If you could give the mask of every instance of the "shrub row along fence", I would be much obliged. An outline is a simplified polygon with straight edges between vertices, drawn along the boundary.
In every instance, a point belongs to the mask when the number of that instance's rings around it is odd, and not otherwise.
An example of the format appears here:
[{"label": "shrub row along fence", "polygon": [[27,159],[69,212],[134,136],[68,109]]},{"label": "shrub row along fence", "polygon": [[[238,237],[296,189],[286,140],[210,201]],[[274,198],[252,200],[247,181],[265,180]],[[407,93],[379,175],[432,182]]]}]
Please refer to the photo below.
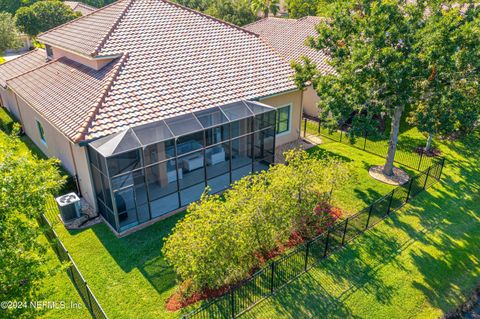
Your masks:
[{"label": "shrub row along fence", "polygon": [[83,277],[75,263],[56,233],[49,221],[43,213],[38,221],[40,225],[44,228],[44,233],[59,259],[62,263],[66,263],[68,265],[66,270],[72,282],[82,298],[86,306],[89,310],[93,318],[98,319],[108,319],[108,318],[92,291]]},{"label": "shrub row along fence", "polygon": [[[345,131],[340,130],[332,131],[328,128],[322,125],[321,121],[317,118],[304,114],[303,119],[302,136],[308,139],[309,137],[320,136],[338,142],[343,143],[356,148],[386,158],[388,150],[388,140],[371,137],[366,134],[362,137],[355,139],[354,143],[351,142]],[[416,148],[424,146],[427,140],[423,141],[411,139],[405,139],[398,142],[395,157],[395,162],[409,167],[418,171],[422,171],[433,165],[435,161],[434,157],[427,156],[424,152],[416,152]]]},{"label": "shrub row along fence", "polygon": [[303,273],[308,271],[318,263],[351,240],[375,225],[408,202],[414,197],[440,180],[445,159],[438,159],[429,168],[410,179],[410,181],[394,189],[390,193],[379,199],[363,210],[348,218],[336,223],[325,232],[297,247],[292,251],[277,259],[270,262],[246,280],[232,288],[226,294],[207,303],[193,311],[184,315],[182,319],[237,318],[255,305],[275,292]]}]

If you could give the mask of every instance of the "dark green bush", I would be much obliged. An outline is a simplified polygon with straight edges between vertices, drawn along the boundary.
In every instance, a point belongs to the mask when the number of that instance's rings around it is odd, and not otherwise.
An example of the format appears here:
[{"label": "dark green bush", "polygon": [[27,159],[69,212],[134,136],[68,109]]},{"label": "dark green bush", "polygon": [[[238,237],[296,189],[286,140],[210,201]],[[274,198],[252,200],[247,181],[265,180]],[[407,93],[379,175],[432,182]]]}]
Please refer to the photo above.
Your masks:
[{"label": "dark green bush", "polygon": [[9,134],[10,134],[13,128],[13,125],[15,122],[13,118],[9,112],[3,107],[0,107],[0,129],[5,132]]}]

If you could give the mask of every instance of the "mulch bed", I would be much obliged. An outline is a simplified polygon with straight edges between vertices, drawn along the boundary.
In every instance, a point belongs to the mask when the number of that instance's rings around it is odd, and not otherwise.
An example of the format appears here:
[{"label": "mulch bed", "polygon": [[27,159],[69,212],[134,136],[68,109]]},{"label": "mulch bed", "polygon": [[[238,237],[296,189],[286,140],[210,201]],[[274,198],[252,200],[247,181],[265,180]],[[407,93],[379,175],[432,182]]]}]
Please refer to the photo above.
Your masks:
[{"label": "mulch bed", "polygon": [[[195,293],[191,296],[187,298],[182,297],[181,293],[177,291],[167,299],[165,307],[169,311],[176,311],[202,300],[219,297],[225,294],[234,286],[239,283],[221,287],[217,289],[205,289],[204,291]],[[297,232],[293,232],[287,242],[283,244],[279,243],[276,248],[266,253],[267,254],[256,253],[255,256],[258,260],[261,267],[265,265],[270,260],[282,254],[286,251],[304,243],[307,239]],[[317,236],[333,225],[333,223],[343,215],[342,209],[335,207],[331,207],[331,211],[332,221],[321,227],[317,227],[315,231]],[[251,270],[249,275],[252,275],[260,269],[259,267]]]},{"label": "mulch bed", "polygon": [[431,148],[429,151],[425,151],[424,147],[416,147],[414,151],[418,154],[422,154],[428,157],[434,157],[442,155],[440,150],[435,148]]}]

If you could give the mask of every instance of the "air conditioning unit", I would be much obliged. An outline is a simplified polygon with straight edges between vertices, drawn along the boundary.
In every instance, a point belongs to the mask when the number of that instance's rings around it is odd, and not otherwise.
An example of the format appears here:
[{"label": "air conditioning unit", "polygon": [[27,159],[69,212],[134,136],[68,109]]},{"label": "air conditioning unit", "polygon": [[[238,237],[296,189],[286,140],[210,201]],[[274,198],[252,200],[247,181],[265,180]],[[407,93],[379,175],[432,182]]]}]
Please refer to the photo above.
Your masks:
[{"label": "air conditioning unit", "polygon": [[81,211],[80,199],[74,192],[67,194],[63,195],[56,198],[56,202],[57,202],[63,222],[69,222],[75,219],[80,217]]}]

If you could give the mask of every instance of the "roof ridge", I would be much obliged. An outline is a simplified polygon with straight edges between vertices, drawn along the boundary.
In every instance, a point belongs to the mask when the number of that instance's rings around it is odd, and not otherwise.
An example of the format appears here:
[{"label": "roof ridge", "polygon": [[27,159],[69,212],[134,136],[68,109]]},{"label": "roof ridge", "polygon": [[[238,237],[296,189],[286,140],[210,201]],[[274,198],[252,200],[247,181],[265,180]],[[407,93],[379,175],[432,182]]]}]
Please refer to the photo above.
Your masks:
[{"label": "roof ridge", "polygon": [[97,46],[94,51],[89,54],[93,57],[97,56],[101,49],[117,27],[131,6],[135,0],[125,0],[123,1],[128,1],[128,3],[117,18],[107,33],[100,42]]},{"label": "roof ridge", "polygon": [[250,26],[261,23],[262,22],[270,19],[287,20],[297,21],[300,19],[286,18],[276,17],[272,17],[268,16],[270,17],[265,17],[250,23],[243,26],[244,28]]},{"label": "roof ridge", "polygon": [[85,8],[92,9],[95,11],[100,9],[102,8],[98,8],[87,4],[79,1],[77,3],[77,7],[80,6]]},{"label": "roof ridge", "polygon": [[251,31],[239,26],[217,18],[207,14],[190,8],[177,3],[170,0],[159,0],[166,3],[180,8],[185,10],[205,17],[220,23],[234,28],[249,34],[259,37],[259,35]]},{"label": "roof ridge", "polygon": [[108,81],[104,85],[99,95],[90,111],[87,114],[86,118],[80,126],[79,130],[73,140],[75,142],[79,142],[86,134],[97,113],[101,106],[104,102],[111,88],[121,69],[125,64],[129,56],[128,52],[126,52],[120,58],[117,65],[114,68],[113,73],[109,77]]},{"label": "roof ridge", "polygon": [[103,10],[111,7],[119,3],[125,1],[129,1],[127,0],[118,0],[108,5],[91,12],[85,15],[84,15],[72,20],[53,28],[42,33],[38,35],[37,34],[37,39],[53,31],[55,31],[63,27],[64,26],[69,25],[81,19],[87,18],[93,14],[94,14]]}]

